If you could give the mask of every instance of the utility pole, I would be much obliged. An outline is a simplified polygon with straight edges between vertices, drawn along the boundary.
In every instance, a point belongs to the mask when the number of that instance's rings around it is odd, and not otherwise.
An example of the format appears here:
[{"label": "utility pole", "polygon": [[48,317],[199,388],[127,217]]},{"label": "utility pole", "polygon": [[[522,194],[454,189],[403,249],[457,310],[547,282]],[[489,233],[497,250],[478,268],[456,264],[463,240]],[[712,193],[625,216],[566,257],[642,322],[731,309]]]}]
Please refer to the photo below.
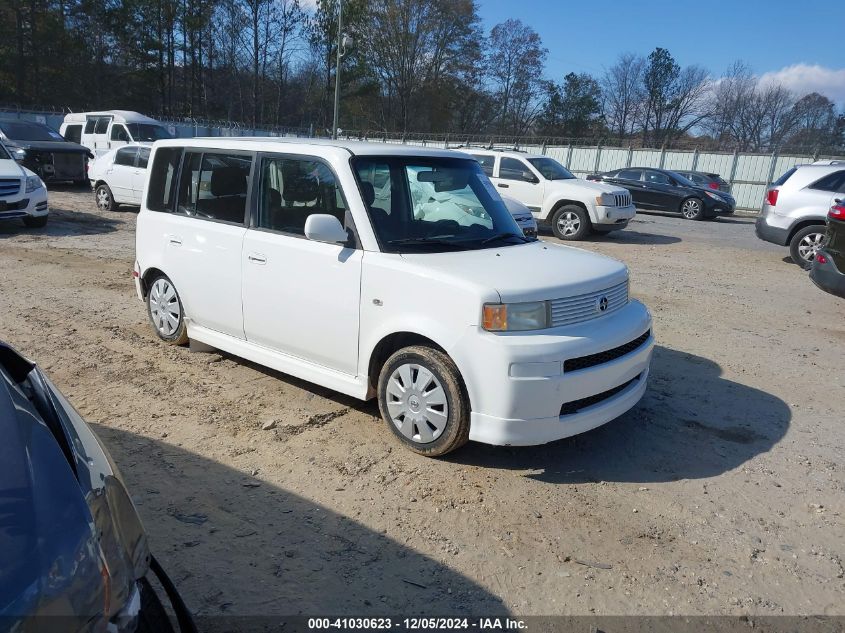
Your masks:
[{"label": "utility pole", "polygon": [[338,0],[338,16],[337,39],[336,85],[335,86],[332,139],[337,139],[338,122],[339,114],[339,97],[341,70],[341,63],[342,55],[341,51],[342,45],[342,0]]}]

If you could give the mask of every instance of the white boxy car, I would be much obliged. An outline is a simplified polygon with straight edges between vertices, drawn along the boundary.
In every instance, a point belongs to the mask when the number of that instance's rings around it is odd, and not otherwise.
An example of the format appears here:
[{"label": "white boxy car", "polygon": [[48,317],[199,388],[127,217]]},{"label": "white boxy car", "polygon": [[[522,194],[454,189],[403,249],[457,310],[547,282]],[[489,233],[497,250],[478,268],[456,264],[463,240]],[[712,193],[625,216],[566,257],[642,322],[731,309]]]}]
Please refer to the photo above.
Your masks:
[{"label": "white boxy car", "polygon": [[129,144],[119,148],[108,151],[89,164],[88,177],[94,192],[96,205],[101,211],[113,211],[121,204],[140,206],[143,187],[146,180],[146,171],[151,149],[150,147],[136,144]]},{"label": "white boxy car", "polygon": [[47,191],[40,177],[14,160],[3,144],[0,142],[0,220],[21,219],[27,227],[38,228],[43,227],[47,224],[49,211]]},{"label": "white boxy car", "polygon": [[443,455],[470,440],[499,445],[534,445],[581,433],[616,418],[636,404],[645,391],[653,345],[650,314],[643,304],[629,298],[628,269],[618,261],[574,248],[525,238],[481,167],[467,155],[451,151],[350,142],[240,138],[160,141],[154,145],[137,230],[135,282],[157,336],[173,344],[200,343],[360,399],[376,398],[388,427],[410,449],[429,456]]},{"label": "white boxy car", "polygon": [[564,240],[582,240],[592,233],[605,233],[625,228],[636,212],[630,192],[623,188],[577,178],[557,161],[546,156],[513,151],[486,150],[473,148],[460,150],[468,153],[480,163],[484,171],[504,196],[509,196],[526,205],[540,223],[548,224],[557,238]]}]

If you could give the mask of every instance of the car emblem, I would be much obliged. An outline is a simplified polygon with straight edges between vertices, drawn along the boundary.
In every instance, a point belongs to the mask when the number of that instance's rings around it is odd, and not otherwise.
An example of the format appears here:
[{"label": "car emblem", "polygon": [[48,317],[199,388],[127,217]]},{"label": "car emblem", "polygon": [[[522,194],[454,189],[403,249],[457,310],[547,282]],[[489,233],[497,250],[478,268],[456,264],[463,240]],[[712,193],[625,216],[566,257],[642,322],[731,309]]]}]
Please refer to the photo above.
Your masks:
[{"label": "car emblem", "polygon": [[605,312],[608,308],[608,300],[606,296],[602,296],[597,302],[597,307],[598,311],[603,312]]}]

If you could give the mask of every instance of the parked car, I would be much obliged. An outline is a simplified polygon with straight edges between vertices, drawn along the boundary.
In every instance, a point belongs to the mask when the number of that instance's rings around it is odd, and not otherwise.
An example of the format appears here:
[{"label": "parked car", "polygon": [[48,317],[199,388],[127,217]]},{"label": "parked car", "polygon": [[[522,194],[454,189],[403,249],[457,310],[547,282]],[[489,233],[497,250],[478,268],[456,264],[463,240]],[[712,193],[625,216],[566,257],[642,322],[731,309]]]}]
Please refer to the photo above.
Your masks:
[{"label": "parked car", "polygon": [[674,170],[674,171],[689,180],[698,186],[722,191],[729,194],[731,190],[730,184],[722,178],[719,174],[695,171]]},{"label": "parked car", "polygon": [[144,199],[137,219],[135,283],[157,337],[166,342],[204,344],[363,400],[376,398],[388,428],[411,450],[430,456],[444,455],[470,440],[501,445],[537,445],[583,432],[613,420],[636,404],[645,392],[653,343],[649,310],[629,296],[628,269],[620,262],[587,251],[525,238],[479,164],[465,154],[444,150],[354,142],[299,139],[183,139],[157,142],[153,148]]},{"label": "parked car", "polygon": [[526,237],[536,239],[538,235],[538,226],[536,220],[528,207],[515,199],[505,196],[501,196],[506,207],[513,217],[517,225]]},{"label": "parked car", "polygon": [[157,140],[171,138],[171,134],[159,121],[132,111],[118,110],[72,113],[66,114],[60,129],[61,134],[68,139],[81,144],[88,148],[96,157],[109,151],[130,143],[151,144]]},{"label": "parked car", "polygon": [[89,179],[95,195],[95,201],[99,209],[105,211],[113,211],[121,204],[136,206],[140,205],[150,151],[150,147],[136,144],[129,144],[114,150],[109,151],[93,161],[89,169]]},{"label": "parked car", "polygon": [[151,569],[167,591],[183,632],[195,631],[191,616],[168,577],[150,554],[147,537],[122,478],[109,453],[94,432],[39,368],[0,340],[0,422],[3,438],[0,448],[3,475],[0,479],[0,517],[0,618],[6,631],[51,631],[119,633],[172,631],[168,616],[147,578]]},{"label": "parked car", "polygon": [[70,181],[79,184],[87,181],[86,167],[90,152],[81,145],[67,141],[56,131],[41,123],[22,121],[0,121],[0,139],[16,160],[35,173],[45,182],[58,181]]},{"label": "parked car", "polygon": [[840,199],[831,208],[828,215],[825,246],[818,250],[814,259],[810,275],[811,280],[820,288],[839,297],[845,298],[845,200]]},{"label": "parked car", "polygon": [[539,222],[550,225],[556,237],[563,240],[578,240],[586,238],[591,232],[604,233],[625,228],[636,212],[628,191],[622,188],[590,182],[577,178],[557,161],[547,156],[508,151],[499,151],[469,148],[462,150],[468,153],[480,163],[485,173],[501,192],[527,205]]},{"label": "parked car", "polygon": [[789,245],[791,259],[805,269],[810,269],[816,254],[824,244],[828,209],[845,193],[845,164],[801,165],[791,168],[767,188],[761,212],[756,221],[756,233],[759,238],[783,246]]},{"label": "parked car", "polygon": [[652,210],[681,213],[684,218],[691,220],[711,219],[719,216],[733,214],[736,205],[734,198],[729,194],[721,191],[699,186],[677,173],[669,170],[640,167],[630,167],[587,176],[588,179],[612,183],[623,186],[629,190],[638,209]]},{"label": "parked car", "polygon": [[1,142],[0,144],[0,220],[21,219],[26,226],[36,228],[45,226],[48,220],[49,209],[47,191],[41,178],[15,161]]}]

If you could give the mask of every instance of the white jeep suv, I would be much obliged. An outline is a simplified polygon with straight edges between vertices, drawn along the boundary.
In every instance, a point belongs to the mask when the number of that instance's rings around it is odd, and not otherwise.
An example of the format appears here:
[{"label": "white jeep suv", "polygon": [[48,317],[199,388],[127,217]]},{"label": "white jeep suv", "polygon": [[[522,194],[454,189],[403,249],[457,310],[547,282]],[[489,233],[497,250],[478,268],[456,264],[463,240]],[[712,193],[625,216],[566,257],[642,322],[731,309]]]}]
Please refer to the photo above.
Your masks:
[{"label": "white jeep suv", "polygon": [[201,343],[360,399],[376,398],[388,428],[410,449],[429,456],[443,455],[470,440],[502,445],[537,445],[583,432],[613,420],[636,404],[645,391],[653,345],[650,314],[643,304],[629,298],[628,270],[621,262],[575,248],[526,238],[477,162],[458,152],[367,143],[298,139],[169,139],[154,144],[137,227],[135,285],[157,337],[171,343]]},{"label": "white jeep suv", "polygon": [[6,149],[0,142],[0,220],[21,219],[27,227],[37,228],[44,227],[48,220],[49,213],[47,191],[41,178],[33,172],[17,163]]},{"label": "white jeep suv", "polygon": [[502,194],[513,198],[527,205],[539,222],[549,224],[556,237],[563,240],[582,240],[592,232],[603,233],[625,228],[636,212],[629,190],[623,188],[577,178],[557,161],[546,156],[512,151],[485,150],[473,148],[460,150],[468,153],[480,163],[484,171]]}]

